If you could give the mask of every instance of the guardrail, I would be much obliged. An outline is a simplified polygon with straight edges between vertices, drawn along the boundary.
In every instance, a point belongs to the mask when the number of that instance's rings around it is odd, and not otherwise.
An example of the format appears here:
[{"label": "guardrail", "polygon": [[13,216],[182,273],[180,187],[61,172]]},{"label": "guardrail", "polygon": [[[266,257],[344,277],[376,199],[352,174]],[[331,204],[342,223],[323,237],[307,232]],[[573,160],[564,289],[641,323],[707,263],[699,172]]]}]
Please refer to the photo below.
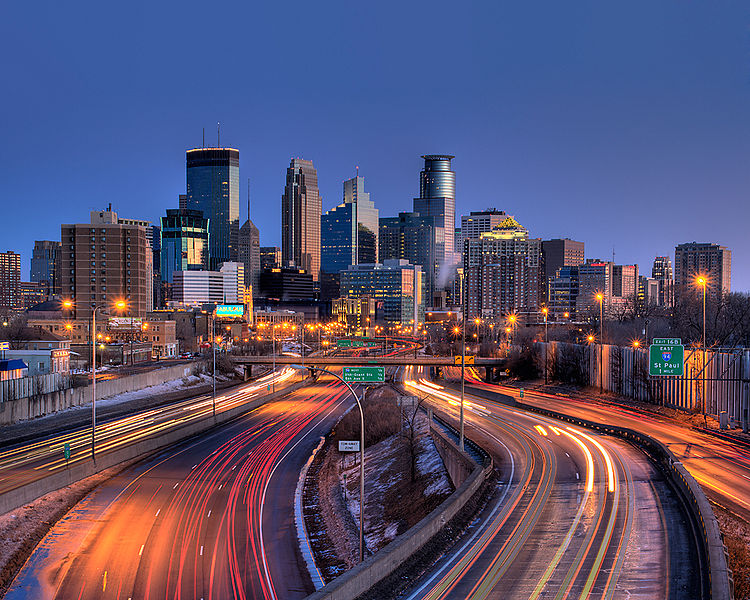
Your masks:
[{"label": "guardrail", "polygon": [[634,442],[645,450],[654,460],[657,465],[673,484],[702,535],[702,541],[708,562],[709,582],[709,597],[713,600],[732,600],[734,596],[732,573],[727,564],[727,553],[715,515],[701,487],[667,447],[657,440],[647,435],[628,428],[601,424],[516,401],[516,407],[525,410],[626,439]]},{"label": "guardrail", "polygon": [[23,485],[0,495],[0,515],[24,505],[46,494],[59,489],[106,469],[126,461],[138,458],[143,458],[154,452],[176,443],[238,417],[247,412],[281,396],[289,393],[307,384],[307,379],[280,390],[255,399],[234,408],[216,414],[216,421],[210,413],[206,418],[179,426],[155,437],[140,441],[109,453],[99,454],[95,463],[89,460],[59,472]]}]

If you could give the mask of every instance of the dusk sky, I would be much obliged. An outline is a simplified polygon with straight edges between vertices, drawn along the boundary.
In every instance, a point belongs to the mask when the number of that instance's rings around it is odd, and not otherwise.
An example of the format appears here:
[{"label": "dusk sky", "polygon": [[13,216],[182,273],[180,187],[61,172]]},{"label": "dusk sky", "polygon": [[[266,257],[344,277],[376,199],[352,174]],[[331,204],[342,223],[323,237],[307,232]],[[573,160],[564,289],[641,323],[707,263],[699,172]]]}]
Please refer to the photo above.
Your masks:
[{"label": "dusk sky", "polygon": [[251,181],[252,218],[261,230],[261,245],[280,245],[280,208],[286,169],[292,156],[315,161],[325,211],[342,201],[342,181],[354,175],[356,164],[382,217],[409,210],[418,192],[422,153],[453,153],[457,181],[457,216],[492,206],[514,215],[536,238],[569,237],[585,242],[586,257],[614,258],[619,263],[635,263],[649,276],[654,255],[673,255],[677,242],[716,242],[732,249],[732,290],[750,291],[750,207],[750,5],[745,2],[555,2],[392,2],[154,3],[4,2],[0,19],[2,138],[0,149],[1,250],[22,252],[22,279],[27,280],[34,239],[60,239],[60,223],[88,223],[89,211],[110,204],[122,216],[155,222],[185,193],[185,150],[200,145],[204,126],[208,145],[216,145],[216,123],[221,121],[221,144],[240,149],[241,221],[245,221],[247,178]]}]

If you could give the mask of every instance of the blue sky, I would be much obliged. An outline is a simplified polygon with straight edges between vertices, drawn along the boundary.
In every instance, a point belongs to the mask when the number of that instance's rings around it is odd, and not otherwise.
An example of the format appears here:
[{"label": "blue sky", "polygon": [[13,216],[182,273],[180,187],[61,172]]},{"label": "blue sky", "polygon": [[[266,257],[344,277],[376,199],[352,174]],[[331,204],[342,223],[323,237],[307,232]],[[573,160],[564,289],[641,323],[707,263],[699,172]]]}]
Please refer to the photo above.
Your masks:
[{"label": "blue sky", "polygon": [[586,242],[586,257],[615,257],[618,263],[638,262],[648,275],[654,255],[674,253],[674,244],[693,240],[720,243],[733,249],[733,290],[750,291],[748,204],[750,144],[749,4],[738,2],[524,2],[398,2],[245,3],[6,3],[0,11],[0,49],[3,57],[2,128],[0,150],[1,252],[10,249],[23,253],[25,279],[34,239],[59,239],[60,223],[87,222],[89,210],[111,204],[123,216],[157,221],[185,190],[185,150],[200,145],[202,127],[213,144],[218,120],[222,122],[222,144],[240,148],[242,219],[245,215],[247,178],[251,180],[253,215],[265,246],[280,241],[280,201],[286,168],[292,155],[312,159],[318,170],[324,211],[341,201],[343,180],[353,175],[357,164],[382,217],[409,209],[417,192],[421,153],[456,154],[458,215],[493,206],[511,213],[537,237],[571,237]]}]

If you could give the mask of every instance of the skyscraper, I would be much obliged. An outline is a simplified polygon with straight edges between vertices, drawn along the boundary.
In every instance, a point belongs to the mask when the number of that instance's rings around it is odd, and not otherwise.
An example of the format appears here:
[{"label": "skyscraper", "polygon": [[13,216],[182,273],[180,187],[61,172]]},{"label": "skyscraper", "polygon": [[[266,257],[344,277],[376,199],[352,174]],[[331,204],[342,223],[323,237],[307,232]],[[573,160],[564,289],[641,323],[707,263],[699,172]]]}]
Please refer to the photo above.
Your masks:
[{"label": "skyscraper", "polygon": [[590,259],[578,267],[579,285],[576,307],[578,318],[599,314],[599,303],[596,298],[597,293],[603,293],[603,310],[605,315],[609,314],[613,295],[613,275],[614,263],[610,261],[602,261],[598,259]]},{"label": "skyscraper", "polygon": [[317,172],[310,160],[298,159],[291,159],[290,165],[287,170],[285,188],[282,197],[282,261],[286,264],[293,265],[310,273],[315,281],[319,280],[321,245],[320,234],[322,203],[318,188]]},{"label": "skyscraper", "polygon": [[21,263],[19,254],[10,250],[0,255],[0,312],[0,316],[6,317],[13,311],[22,308],[22,299],[20,285]]},{"label": "skyscraper", "polygon": [[422,155],[425,162],[424,168],[420,173],[420,197],[413,200],[413,210],[421,215],[436,217],[436,226],[443,228],[445,237],[444,256],[438,257],[438,266],[445,262],[455,262],[454,252],[457,250],[454,245],[455,223],[455,173],[451,168],[452,155]]},{"label": "skyscraper", "polygon": [[731,249],[716,244],[691,242],[678,245],[675,249],[674,278],[676,295],[697,290],[695,279],[697,275],[706,276],[708,280],[707,291],[709,296],[714,297],[731,292]]},{"label": "skyscraper", "polygon": [[209,242],[209,220],[205,218],[201,211],[186,209],[167,209],[166,217],[161,217],[160,263],[161,279],[168,289],[173,282],[173,274],[178,271],[199,270],[208,270],[209,256],[208,250]]},{"label": "skyscraper", "polygon": [[463,240],[468,239],[478,239],[482,233],[490,231],[497,226],[507,217],[506,213],[495,208],[489,208],[483,211],[471,211],[469,215],[461,215],[461,227],[457,231],[454,242],[455,246],[454,250],[457,254],[463,252]]},{"label": "skyscraper", "polygon": [[40,283],[44,285],[45,295],[49,296],[60,292],[58,283],[60,250],[60,241],[55,241],[39,240],[35,242],[32,254],[30,274],[30,281]]},{"label": "skyscraper", "polygon": [[344,181],[343,202],[325,213],[321,218],[321,271],[334,275],[354,264],[377,262],[378,236],[378,220],[379,212],[369,198],[369,193],[364,192],[364,177],[357,177]]},{"label": "skyscraper", "polygon": [[652,278],[658,282],[658,294],[657,305],[671,307],[674,302],[674,280],[671,257],[666,256],[656,256],[652,268]]},{"label": "skyscraper", "polygon": [[259,243],[260,239],[258,227],[248,218],[240,229],[239,236],[239,246],[238,261],[244,264],[244,280],[245,287],[251,289],[253,296],[258,296],[259,290],[259,279],[261,271],[260,248]]},{"label": "skyscraper", "polygon": [[281,258],[281,248],[274,246],[267,246],[265,247],[260,247],[260,260],[261,272],[267,269],[277,268],[281,266],[282,259]]},{"label": "skyscraper", "polygon": [[202,211],[204,217],[210,221],[209,249],[209,269],[218,270],[223,262],[237,261],[238,253],[239,219],[239,151],[231,148],[201,148],[186,151],[187,190],[185,208]]}]

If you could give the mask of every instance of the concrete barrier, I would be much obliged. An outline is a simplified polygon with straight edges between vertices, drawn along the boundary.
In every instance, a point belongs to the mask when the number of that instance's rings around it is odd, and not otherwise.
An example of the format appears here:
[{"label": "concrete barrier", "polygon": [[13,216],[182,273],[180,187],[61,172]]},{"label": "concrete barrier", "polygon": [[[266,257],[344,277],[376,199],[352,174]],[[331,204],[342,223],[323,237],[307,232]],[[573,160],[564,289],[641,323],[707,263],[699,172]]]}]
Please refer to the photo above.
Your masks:
[{"label": "concrete barrier", "polygon": [[463,483],[471,474],[477,465],[468,454],[460,450],[453,441],[443,432],[435,428],[431,428],[430,433],[438,453],[441,457],[455,489],[460,487]]},{"label": "concrete barrier", "polygon": [[247,412],[279,397],[287,394],[307,384],[307,379],[285,388],[255,399],[226,411],[217,412],[216,420],[211,416],[176,427],[159,435],[110,452],[97,454],[96,464],[89,460],[83,463],[74,465],[67,469],[21,486],[0,495],[0,515],[24,505],[46,494],[59,489],[110,467],[135,458],[142,458],[166,447],[183,441],[188,438],[236,418]]},{"label": "concrete barrier", "polygon": [[[350,600],[359,596],[381,580],[390,575],[434,536],[454,517],[480,488],[493,469],[492,461],[488,458],[483,465],[476,465],[468,455],[462,455],[475,466],[469,476],[454,493],[438,507],[408,531],[395,538],[392,542],[369,558],[332,581],[324,587],[308,596],[305,600]],[[445,447],[446,453],[462,454],[453,443]]]},{"label": "concrete barrier", "polygon": [[673,485],[699,531],[708,562],[709,582],[709,591],[711,600],[733,600],[734,594],[732,574],[727,564],[727,554],[718,524],[710,504],[701,487],[667,447],[657,440],[647,435],[628,428],[606,425],[573,417],[565,414],[523,403],[516,402],[518,408],[629,440],[645,450]]},{"label": "concrete barrier", "polygon": [[[76,406],[82,406],[91,403],[91,385],[74,388],[70,388],[20,399],[0,402],[0,425],[7,425],[55,413]],[[124,393],[138,390],[183,378],[204,370],[206,364],[202,361],[195,361],[188,364],[175,365],[115,379],[97,382],[97,400],[103,399]]]}]

